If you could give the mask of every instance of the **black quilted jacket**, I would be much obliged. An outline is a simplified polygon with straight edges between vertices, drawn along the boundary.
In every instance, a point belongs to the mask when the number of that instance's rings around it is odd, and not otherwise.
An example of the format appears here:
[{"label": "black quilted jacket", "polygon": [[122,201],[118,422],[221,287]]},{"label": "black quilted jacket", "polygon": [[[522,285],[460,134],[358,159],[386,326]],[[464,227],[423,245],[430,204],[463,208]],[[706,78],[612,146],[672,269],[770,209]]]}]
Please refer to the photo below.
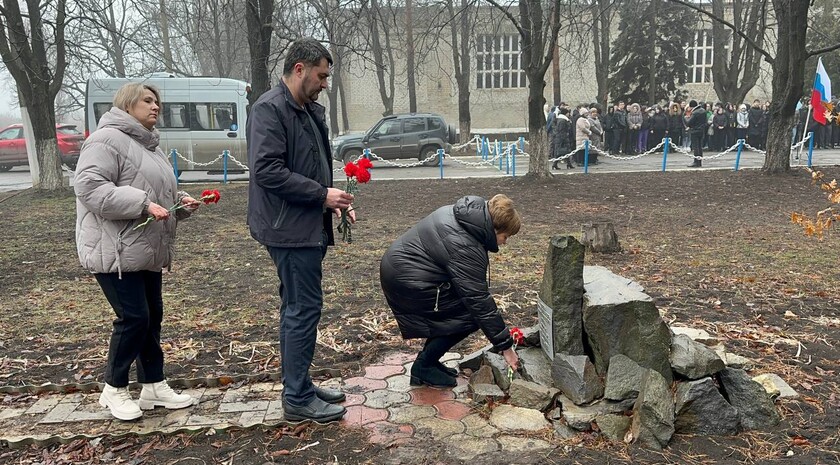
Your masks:
[{"label": "black quilted jacket", "polygon": [[478,196],[467,196],[458,200],[455,204],[439,208],[405,233],[390,246],[381,262],[380,269],[381,284],[388,303],[393,311],[403,338],[423,338],[461,333],[481,329],[497,350],[506,350],[514,342],[489,290],[487,276],[489,263],[488,252],[498,252],[498,245],[486,201]]}]

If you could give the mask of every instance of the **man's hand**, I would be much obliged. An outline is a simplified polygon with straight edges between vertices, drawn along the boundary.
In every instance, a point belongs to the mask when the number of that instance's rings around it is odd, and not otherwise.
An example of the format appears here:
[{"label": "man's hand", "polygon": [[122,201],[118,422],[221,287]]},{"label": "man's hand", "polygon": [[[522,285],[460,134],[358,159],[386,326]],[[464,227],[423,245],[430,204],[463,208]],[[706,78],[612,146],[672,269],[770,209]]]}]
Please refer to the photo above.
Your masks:
[{"label": "man's hand", "polygon": [[[351,224],[355,224],[356,220],[356,217],[355,210],[352,206],[352,205],[348,208],[347,213],[347,215],[349,220]],[[336,208],[332,210],[337,219],[341,217],[341,209]]]},{"label": "man's hand", "polygon": [[151,201],[148,207],[147,211],[149,215],[154,217],[156,221],[165,220],[169,218],[170,214],[169,210]]},{"label": "man's hand", "polygon": [[332,209],[342,209],[350,207],[353,200],[354,196],[340,189],[332,188],[328,188],[326,199],[324,203],[325,207]]},{"label": "man's hand", "polygon": [[197,210],[201,206],[201,202],[189,196],[185,196],[187,197],[182,198],[181,203],[185,209],[191,212]]}]

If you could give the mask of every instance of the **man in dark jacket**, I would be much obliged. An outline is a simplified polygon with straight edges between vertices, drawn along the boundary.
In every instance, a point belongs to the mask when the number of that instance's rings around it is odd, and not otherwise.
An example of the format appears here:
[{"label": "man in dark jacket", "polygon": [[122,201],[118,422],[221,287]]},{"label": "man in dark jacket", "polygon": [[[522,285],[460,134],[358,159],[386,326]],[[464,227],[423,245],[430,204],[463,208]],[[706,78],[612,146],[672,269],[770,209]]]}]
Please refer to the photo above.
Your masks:
[{"label": "man in dark jacket", "polygon": [[513,340],[490,292],[487,280],[489,261],[488,252],[497,252],[499,245],[505,244],[508,237],[517,233],[521,225],[521,220],[510,199],[503,195],[496,195],[488,202],[478,196],[467,196],[458,200],[455,204],[439,208],[405,233],[390,246],[380,263],[380,280],[387,301],[395,316],[403,338],[427,338],[426,343],[412,366],[410,384],[416,385],[424,384],[439,387],[455,387],[457,372],[442,365],[439,360],[453,346],[480,328],[496,349],[502,352],[509,365],[516,370],[518,358],[512,347]]},{"label": "man in dark jacket", "polygon": [[248,157],[250,173],[248,223],[252,237],[266,247],[276,266],[280,283],[280,348],[284,389],[283,404],[286,419],[294,421],[307,420],[326,422],[340,419],[345,413],[344,407],[332,404],[345,400],[344,393],[314,386],[308,372],[314,354],[317,330],[322,308],[321,263],[328,246],[333,244],[332,213],[350,207],[353,197],[339,189],[332,188],[332,160],[324,116],[324,108],[315,102],[321,90],[326,89],[332,58],[327,49],[313,38],[296,40],[290,47],[285,60],[282,79],[277,87],[265,93],[253,104],[248,121]]},{"label": "man in dark jacket", "polygon": [[612,154],[620,154],[625,153],[623,149],[626,137],[627,125],[627,113],[625,107],[625,102],[619,101],[614,112],[612,121],[613,131],[613,138],[610,150]]},{"label": "man in dark jacket", "polygon": [[705,105],[698,105],[695,100],[691,100],[688,105],[691,109],[691,116],[686,118],[686,124],[689,129],[691,139],[691,143],[694,153],[694,162],[688,167],[702,167],[703,147],[703,139],[708,127]]}]

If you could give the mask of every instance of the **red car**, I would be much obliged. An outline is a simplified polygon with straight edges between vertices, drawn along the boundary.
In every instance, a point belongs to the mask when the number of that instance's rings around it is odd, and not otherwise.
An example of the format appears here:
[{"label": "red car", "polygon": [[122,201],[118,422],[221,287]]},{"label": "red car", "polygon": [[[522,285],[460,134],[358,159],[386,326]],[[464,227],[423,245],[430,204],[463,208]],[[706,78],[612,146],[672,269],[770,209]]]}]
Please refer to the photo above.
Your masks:
[{"label": "red car", "polygon": [[[0,131],[0,172],[8,171],[15,166],[28,165],[28,160],[22,124],[13,124]],[[56,129],[58,146],[62,162],[72,169],[75,169],[79,156],[81,145],[84,140],[84,135],[78,130],[76,125],[70,124],[57,124]]]}]

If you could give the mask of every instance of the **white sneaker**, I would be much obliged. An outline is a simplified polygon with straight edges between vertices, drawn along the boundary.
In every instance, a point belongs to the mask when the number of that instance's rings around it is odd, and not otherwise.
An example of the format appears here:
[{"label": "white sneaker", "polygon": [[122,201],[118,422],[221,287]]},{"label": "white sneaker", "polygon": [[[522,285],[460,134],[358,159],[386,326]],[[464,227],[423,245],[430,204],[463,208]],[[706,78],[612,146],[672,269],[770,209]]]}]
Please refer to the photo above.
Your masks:
[{"label": "white sneaker", "polygon": [[139,400],[139,407],[144,410],[154,409],[157,405],[169,409],[180,409],[194,405],[195,400],[191,395],[177,393],[164,381],[156,383],[144,383],[141,392]]},{"label": "white sneaker", "polygon": [[118,388],[111,386],[106,383],[99,398],[99,404],[104,407],[108,408],[113,416],[118,419],[126,421],[136,419],[142,416],[142,412],[138,405],[133,401],[127,387]]}]

